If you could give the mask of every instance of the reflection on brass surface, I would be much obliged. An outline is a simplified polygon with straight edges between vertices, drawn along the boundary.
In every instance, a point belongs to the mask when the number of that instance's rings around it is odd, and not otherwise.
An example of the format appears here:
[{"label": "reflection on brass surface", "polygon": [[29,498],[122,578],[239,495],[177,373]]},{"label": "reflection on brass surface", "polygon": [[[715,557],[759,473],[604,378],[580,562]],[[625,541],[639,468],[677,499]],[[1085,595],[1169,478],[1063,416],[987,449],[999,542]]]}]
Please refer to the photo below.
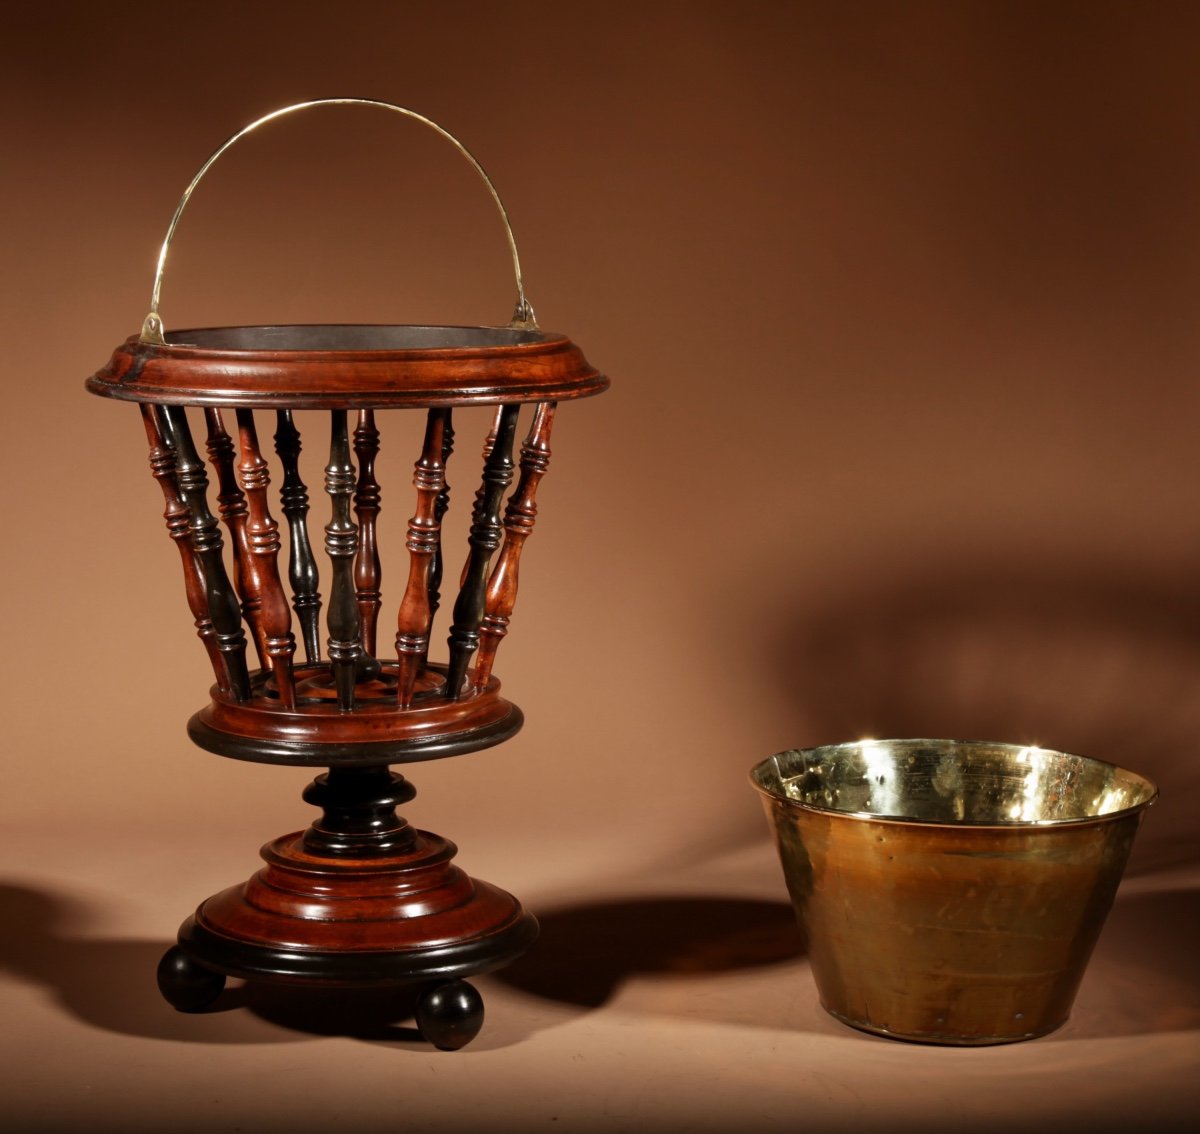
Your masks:
[{"label": "reflection on brass surface", "polygon": [[1008,1042],[1045,1034],[1064,1023],[1123,872],[1142,813],[1155,799],[1156,787],[1143,777],[1095,760],[1031,746],[942,740],[866,740],[855,743],[778,753],[751,772],[774,830],[788,888],[802,929],[822,1004],[834,1016],[854,1026],[889,1036],[932,1043],[973,1044]]}]

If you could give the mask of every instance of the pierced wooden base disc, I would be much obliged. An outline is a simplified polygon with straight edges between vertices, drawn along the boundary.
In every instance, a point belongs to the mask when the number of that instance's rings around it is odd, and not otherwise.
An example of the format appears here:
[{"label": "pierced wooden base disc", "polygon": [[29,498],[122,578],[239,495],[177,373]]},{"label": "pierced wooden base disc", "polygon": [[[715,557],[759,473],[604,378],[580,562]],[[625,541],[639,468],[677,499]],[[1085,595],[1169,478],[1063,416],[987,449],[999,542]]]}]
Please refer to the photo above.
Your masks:
[{"label": "pierced wooden base disc", "polygon": [[405,851],[385,857],[356,858],[315,854],[305,848],[302,832],[285,836],[262,848],[267,866],[242,886],[234,886],[206,900],[179,930],[179,948],[193,961],[218,973],[252,979],[352,987],[443,980],[492,971],[519,957],[537,937],[537,923],[508,892],[471,878],[450,862],[457,849],[448,841],[430,833],[407,829],[412,841]]},{"label": "pierced wooden base disc", "polygon": [[402,709],[396,699],[396,663],[383,662],[375,676],[356,685],[354,712],[340,712],[328,664],[296,666],[296,707],[283,707],[268,674],[260,671],[251,676],[251,699],[239,703],[213,689],[212,703],[193,716],[188,727],[190,738],[203,749],[225,756],[257,762],[303,766],[360,766],[407,763],[462,754],[493,746],[513,736],[524,722],[519,708],[499,695],[500,683],[492,677],[485,687],[455,700],[445,696],[445,666],[429,665],[420,677],[412,706]]}]

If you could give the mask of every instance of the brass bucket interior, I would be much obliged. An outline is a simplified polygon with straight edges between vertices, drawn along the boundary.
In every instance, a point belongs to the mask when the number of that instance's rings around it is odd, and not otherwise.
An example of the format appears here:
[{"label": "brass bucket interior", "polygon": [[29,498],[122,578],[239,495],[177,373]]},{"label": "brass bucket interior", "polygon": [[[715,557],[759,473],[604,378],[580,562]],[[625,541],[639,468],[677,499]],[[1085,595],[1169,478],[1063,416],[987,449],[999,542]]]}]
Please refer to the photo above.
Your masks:
[{"label": "brass bucket interior", "polygon": [[777,753],[751,771],[772,826],[822,1004],[834,1016],[856,1027],[896,1038],[946,1044],[1002,1043],[1043,1035],[1064,1023],[1124,870],[1143,811],[1157,796],[1155,785],[1138,775],[1096,760],[1032,746],[945,740],[866,740],[853,743]]}]

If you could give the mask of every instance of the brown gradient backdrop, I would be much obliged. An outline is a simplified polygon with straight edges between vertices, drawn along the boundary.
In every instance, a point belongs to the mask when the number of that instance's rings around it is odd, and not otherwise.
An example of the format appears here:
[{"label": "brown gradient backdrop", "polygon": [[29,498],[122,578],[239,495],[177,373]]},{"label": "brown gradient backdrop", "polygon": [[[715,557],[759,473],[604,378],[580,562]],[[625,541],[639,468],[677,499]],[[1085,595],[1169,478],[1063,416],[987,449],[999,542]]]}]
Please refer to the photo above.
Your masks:
[{"label": "brown gradient backdrop", "polygon": [[[1200,798],[1200,384],[1200,10],[1195,5],[1075,3],[210,3],[9,5],[4,21],[5,475],[6,915],[14,1008],[5,1071],[23,1128],[159,1130],[390,1128],[406,1112],[428,1129],[725,1129],[815,1119],[817,1128],[1040,1128],[1084,1102],[1115,1122],[1144,1111],[1165,1130],[1196,1084],[1196,892],[1173,880],[1197,860]],[[157,247],[179,192],[225,136],[275,106],[330,94],[358,94],[408,104],[462,137],[489,170],[509,205],[541,325],[567,333],[614,382],[609,395],[564,407],[501,677],[529,720],[518,739],[492,752],[415,768],[411,819],[456,839],[466,868],[519,892],[547,923],[543,961],[488,984],[493,1020],[456,1063],[404,1041],[320,1038],[321,1025],[264,1007],[180,1020],[156,1001],[147,973],[197,899],[250,873],[259,842],[307,821],[303,771],[225,762],[190,747],[183,726],[208,686],[133,409],[85,397],[81,383],[145,315]],[[802,962],[754,965],[745,940],[767,935],[785,958],[783,890],[745,770],[774,749],[868,736],[969,736],[1043,743],[1126,764],[1161,784],[1132,865],[1131,893],[1074,1020],[1056,1040],[968,1056],[870,1041],[822,1019]],[[428,130],[378,112],[349,108],[293,116],[241,144],[207,178],[180,228],[163,296],[167,326],[290,321],[504,322],[513,302],[503,237],[487,198],[462,160]],[[413,452],[383,461],[388,583],[398,578]],[[647,962],[638,925],[662,947]]]}]

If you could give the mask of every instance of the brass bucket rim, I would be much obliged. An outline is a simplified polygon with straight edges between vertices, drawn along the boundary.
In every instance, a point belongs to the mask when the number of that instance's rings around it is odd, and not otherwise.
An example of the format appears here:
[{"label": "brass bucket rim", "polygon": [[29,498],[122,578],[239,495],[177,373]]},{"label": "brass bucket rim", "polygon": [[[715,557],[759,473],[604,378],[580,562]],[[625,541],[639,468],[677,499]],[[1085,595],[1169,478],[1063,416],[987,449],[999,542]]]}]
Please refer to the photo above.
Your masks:
[{"label": "brass bucket rim", "polygon": [[[1107,761],[1041,745],[964,739],[912,738],[864,738],[859,740],[784,750],[774,753],[754,765],[749,774],[751,784],[763,797],[798,810],[864,822],[960,831],[964,829],[1020,832],[1081,827],[1110,823],[1145,810],[1157,802],[1159,790],[1155,782],[1143,775]],[[849,810],[799,799],[766,785],[762,778],[769,769],[779,774],[779,759],[786,756],[805,757],[860,749],[867,744],[881,746],[938,747],[950,750],[973,747],[1016,752],[1024,750],[1080,761],[1088,765],[1107,769],[1142,792],[1136,802],[1124,807],[1092,815],[1033,819],[996,819],[976,820],[964,818],[947,819],[895,814],[870,810]]]}]

